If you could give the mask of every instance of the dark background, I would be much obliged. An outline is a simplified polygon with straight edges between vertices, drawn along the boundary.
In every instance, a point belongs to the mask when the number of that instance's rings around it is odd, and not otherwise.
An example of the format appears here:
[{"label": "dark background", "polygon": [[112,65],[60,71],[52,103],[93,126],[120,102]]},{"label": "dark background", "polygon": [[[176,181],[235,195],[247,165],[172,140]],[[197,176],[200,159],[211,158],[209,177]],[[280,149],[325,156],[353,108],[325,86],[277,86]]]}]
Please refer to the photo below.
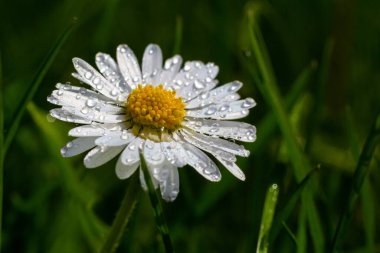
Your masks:
[{"label": "dark background", "polygon": [[[117,1],[73,1],[24,1],[1,1],[0,9],[1,23],[0,47],[2,63],[5,129],[9,126],[17,107],[46,55],[74,17],[78,23],[57,56],[28,108],[5,160],[2,247],[5,252],[96,252],[105,237],[129,182],[118,180],[114,172],[115,160],[95,170],[86,170],[82,163],[83,155],[66,159],[60,157],[59,148],[71,139],[66,132],[75,125],[51,120],[47,112],[54,107],[45,100],[57,82],[69,82],[80,85],[70,75],[74,70],[71,59],[79,56],[94,65],[94,55],[101,50],[114,56],[117,44],[128,43],[140,60],[146,44],[155,43],[161,45],[165,59],[179,52],[185,60],[197,60],[216,63],[220,68],[218,79],[222,84],[237,79],[245,84],[239,93],[244,97],[253,97],[258,104],[245,120],[257,126],[257,142],[246,145],[251,151],[251,157],[237,160],[247,177],[246,182],[240,182],[221,167],[223,179],[217,184],[206,181],[188,166],[180,169],[181,185],[179,197],[172,203],[163,203],[172,239],[177,252],[255,252],[265,192],[271,183],[277,183],[281,189],[276,212],[281,212],[299,184],[294,176],[289,154],[275,120],[262,124],[274,112],[258,89],[250,68],[255,68],[254,56],[249,43],[247,11],[260,12],[260,26],[270,57],[282,96],[290,94],[295,80],[305,68],[312,65],[314,70],[310,80],[296,97],[294,105],[288,110],[289,118],[299,142],[313,167],[319,165],[320,169],[312,176],[315,183],[315,202],[324,240],[323,247],[315,246],[313,239],[314,232],[305,221],[302,203],[297,201],[288,218],[275,238],[271,239],[270,252],[328,252],[340,216],[349,193],[358,157],[376,114],[380,99],[380,1],[364,0],[311,1],[291,0],[253,1]],[[378,148],[370,164],[370,170],[342,246],[343,252],[380,252],[379,224],[380,154]],[[163,252],[161,239],[156,229],[152,209],[146,193],[141,192],[136,210],[124,235],[118,252]]]}]

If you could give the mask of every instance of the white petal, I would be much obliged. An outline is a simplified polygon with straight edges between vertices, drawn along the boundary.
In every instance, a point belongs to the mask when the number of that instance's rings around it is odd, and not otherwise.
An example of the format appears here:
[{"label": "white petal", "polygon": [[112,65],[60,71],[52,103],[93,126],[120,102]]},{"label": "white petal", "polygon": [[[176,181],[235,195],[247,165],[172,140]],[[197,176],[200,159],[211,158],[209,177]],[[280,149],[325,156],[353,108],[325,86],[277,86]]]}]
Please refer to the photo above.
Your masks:
[{"label": "white petal", "polygon": [[[147,190],[147,186],[143,172],[141,168],[140,167],[139,178],[140,176],[140,182],[142,187],[146,192]],[[153,184],[155,189],[159,188],[158,187],[158,181],[152,176],[152,172],[150,170],[148,166],[148,170],[150,174],[152,181]]]},{"label": "white petal", "polygon": [[130,87],[126,84],[118,66],[114,60],[110,55],[103,53],[98,53],[96,56],[96,64],[98,68],[102,74],[112,85],[116,87],[120,87],[125,93],[129,93],[131,91]]},{"label": "white petal", "polygon": [[131,142],[136,137],[130,132],[127,131],[129,130],[122,130],[124,131],[119,131],[111,133],[109,133],[103,136],[98,138],[95,140],[95,144],[101,146],[118,146],[125,145]]},{"label": "white petal", "polygon": [[191,109],[199,107],[202,107],[210,104],[230,101],[234,101],[240,98],[240,97],[236,92],[242,87],[242,83],[238,81],[234,81],[223,85],[216,88],[212,90],[201,93],[201,94],[190,101],[189,100],[186,104],[186,109]]},{"label": "white petal", "polygon": [[159,183],[161,194],[164,200],[167,201],[174,201],[176,198],[179,192],[179,176],[177,167],[173,166],[173,165],[166,161],[166,162],[162,168],[160,169],[156,175],[156,177]]},{"label": "white petal", "polygon": [[241,122],[229,121],[225,121],[204,119],[200,119],[194,118],[190,119],[188,118],[186,122],[185,120],[182,124],[198,132],[212,136],[217,136],[225,138],[230,138],[235,139],[241,141],[250,142],[254,142],[256,139],[256,130],[255,126],[245,123]]},{"label": "white petal", "polygon": [[116,168],[116,173],[119,179],[125,179],[129,177],[136,171],[140,164],[139,146],[140,146],[143,141],[139,138],[135,138],[124,150],[120,156],[117,163]]},{"label": "white petal", "polygon": [[95,139],[97,138],[91,137],[81,137],[73,140],[67,143],[61,150],[61,155],[64,157],[71,157],[77,155],[86,151],[94,147],[95,145]]},{"label": "white petal", "polygon": [[158,85],[157,80],[161,73],[163,58],[161,50],[159,46],[154,44],[151,44],[146,47],[143,57],[142,66],[142,72],[143,78],[145,81],[145,83],[149,84]]},{"label": "white petal", "polygon": [[117,61],[122,75],[123,75],[124,79],[129,86],[133,89],[137,87],[137,85],[135,84],[141,83],[142,79],[139,64],[135,55],[133,52],[127,45],[123,44],[124,45],[119,45],[117,49]]},{"label": "white petal", "polygon": [[[250,152],[249,151],[245,149],[243,145],[239,145],[235,143],[222,139],[215,137],[206,136],[206,135],[198,133],[192,130],[183,128],[181,132],[187,141],[190,141],[191,139],[195,140],[199,143],[202,143],[209,146],[222,150],[226,152],[245,157],[248,157]],[[218,153],[219,156],[224,157],[224,155],[219,155]]]},{"label": "white petal", "polygon": [[98,146],[93,149],[88,153],[84,159],[84,164],[86,168],[94,168],[102,165],[106,163],[112,159],[121,152],[121,150],[125,148],[125,145],[121,146],[115,147],[102,147]]},{"label": "white petal", "polygon": [[96,97],[89,92],[85,93],[74,92],[62,89],[53,91],[51,96],[57,100],[55,104],[63,106],[75,107],[90,110],[96,110],[102,112],[113,114],[118,114],[125,113],[125,109],[116,105],[112,105]]},{"label": "white petal", "polygon": [[166,60],[157,83],[158,84],[163,84],[165,88],[169,88],[172,83],[174,77],[178,72],[181,66],[182,62],[182,58],[180,55],[176,55]]},{"label": "white petal", "polygon": [[214,79],[218,72],[218,67],[210,62],[206,65],[199,61],[192,61],[190,62],[186,62],[184,68],[174,77],[173,83],[179,85],[176,88],[177,92],[177,96],[182,97],[184,101],[188,101],[197,96],[201,93],[209,90],[216,86],[217,82],[218,81]]},{"label": "white petal", "polygon": [[242,170],[233,162],[222,159],[224,158],[216,157],[227,169],[227,170],[231,172],[234,176],[243,181],[245,180],[245,176]]},{"label": "white petal", "polygon": [[152,141],[146,139],[143,151],[144,157],[148,167],[151,166],[159,164],[162,164],[165,159],[165,156],[161,150],[160,143],[156,143]]},{"label": "white petal", "polygon": [[115,171],[118,178],[121,179],[126,179],[130,177],[139,167],[140,166],[140,162],[139,161],[135,163],[130,165],[126,165],[121,162],[120,161],[120,157],[117,163]]},{"label": "white petal", "polygon": [[85,125],[74,128],[69,131],[68,135],[70,136],[79,137],[102,136],[116,131],[119,132],[127,128],[125,123],[114,123],[116,124],[110,123],[112,124],[93,124]]},{"label": "white petal", "polygon": [[[56,86],[56,88],[60,90],[73,92],[90,98],[95,98],[103,101],[108,103],[112,103],[115,101],[114,100],[102,94],[96,92],[92,90],[87,89],[82,87],[74,86],[67,83],[63,84],[64,83],[57,83]],[[72,75],[76,76],[80,76],[80,75],[76,73],[72,73]]]},{"label": "white petal", "polygon": [[161,145],[161,149],[169,163],[170,163],[177,167],[182,167],[186,165],[187,164],[187,160],[186,153],[182,146],[179,142],[174,141],[172,142],[162,142]]},{"label": "white petal", "polygon": [[63,108],[62,106],[62,110],[66,111],[71,114],[87,120],[86,122],[87,124],[92,122],[109,123],[117,123],[126,121],[126,115],[116,115],[105,113],[106,112],[97,111],[96,108],[80,108],[64,106]]},{"label": "white petal", "polygon": [[71,122],[81,124],[90,124],[92,121],[76,115],[74,115],[66,110],[65,110],[61,108],[57,108],[50,110],[50,112],[49,112],[51,116],[62,121]]},{"label": "white petal", "polygon": [[88,84],[100,93],[116,101],[122,102],[127,98],[127,94],[122,90],[118,87],[115,86],[109,82],[94,68],[89,64],[83,60],[79,58],[73,58],[73,63],[75,68],[82,78],[81,80]]},{"label": "white petal", "polygon": [[247,99],[230,102],[222,103],[205,107],[201,109],[195,110],[187,110],[186,113],[187,116],[198,118],[207,118],[227,120],[233,119],[237,119],[245,117],[249,114],[249,109],[255,106],[256,102],[251,98],[245,98]]},{"label": "white petal", "polygon": [[234,154],[230,152],[223,150],[223,147],[215,146],[214,142],[209,143],[208,140],[203,140],[203,138],[196,138],[193,133],[190,133],[183,131],[180,132],[185,141],[199,148],[200,149],[205,151],[215,156],[223,157],[231,161],[236,161],[236,158]]},{"label": "white petal", "polygon": [[187,163],[191,166],[199,173],[207,179],[211,181],[220,181],[221,177],[220,171],[219,170],[213,161],[203,152],[194,146],[193,145],[184,143],[183,146],[187,153]]}]

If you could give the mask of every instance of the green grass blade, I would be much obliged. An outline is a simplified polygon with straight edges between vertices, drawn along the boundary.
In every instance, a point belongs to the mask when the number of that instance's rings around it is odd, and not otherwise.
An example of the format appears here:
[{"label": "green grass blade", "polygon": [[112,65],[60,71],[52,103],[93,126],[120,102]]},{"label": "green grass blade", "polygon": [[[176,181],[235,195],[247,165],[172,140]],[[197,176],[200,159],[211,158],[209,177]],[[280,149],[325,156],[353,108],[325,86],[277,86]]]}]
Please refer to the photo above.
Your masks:
[{"label": "green grass blade", "polygon": [[266,195],[263,211],[258,240],[257,248],[256,252],[259,253],[267,253],[268,251],[269,245],[269,241],[268,240],[273,218],[278,197],[279,190],[277,185],[273,183],[269,188]]},{"label": "green grass blade", "polygon": [[175,56],[175,54],[179,54],[180,52],[181,47],[182,43],[183,33],[183,21],[182,16],[177,16],[176,20],[175,33],[175,37],[173,53]]},{"label": "green grass blade", "polygon": [[122,201],[121,205],[113,222],[112,226],[104,243],[100,251],[102,253],[111,253],[115,252],[119,244],[122,237],[124,231],[132,215],[135,208],[140,191],[140,187],[137,173],[132,177],[129,183],[128,189]]},{"label": "green grass blade", "polygon": [[[375,252],[375,216],[375,208],[374,204],[376,201],[371,190],[371,185],[368,177],[364,182],[362,191],[361,195],[362,201],[363,219],[363,223],[366,241],[366,252],[369,253]],[[351,111],[348,106],[346,109],[346,122],[347,136],[349,140],[352,153],[356,160],[359,160],[360,156],[360,147],[359,140],[356,127],[354,126],[354,122],[353,117]]]},{"label": "green grass blade", "polygon": [[[281,131],[289,153],[290,160],[293,166],[295,178],[300,182],[302,179],[311,168],[309,162],[302,152],[298,143],[294,132],[290,124],[278,87],[267,51],[264,41],[261,34],[260,29],[256,21],[253,17],[254,10],[248,11],[249,24],[248,31],[251,44],[252,50],[256,58],[259,70],[262,76],[262,82],[258,82],[257,85],[261,86],[260,89],[264,98],[271,107]],[[320,253],[324,252],[325,244],[325,240],[321,226],[321,224],[313,198],[311,190],[302,195],[302,202],[308,211],[307,216],[309,223],[315,252]]]},{"label": "green grass blade", "polygon": [[322,108],[321,104],[323,104],[323,97],[325,93],[327,83],[330,72],[329,73],[331,62],[331,56],[333,51],[334,43],[332,39],[328,39],[325,44],[318,75],[316,95],[315,96],[314,102],[311,110],[307,129],[308,129],[306,136],[305,148],[305,152],[309,154],[313,141],[313,135],[318,125],[318,121],[319,121]]},{"label": "green grass blade", "polygon": [[277,237],[283,226],[282,225],[290,216],[295,208],[297,203],[301,197],[304,189],[310,181],[310,180],[317,170],[317,167],[310,172],[305,177],[298,185],[296,189],[290,194],[290,198],[285,202],[284,207],[282,207],[280,212],[276,215],[274,223],[270,237],[270,242],[272,243]]},{"label": "green grass blade", "polygon": [[174,252],[174,250],[170,236],[169,231],[165,217],[163,211],[162,205],[160,201],[160,199],[154,187],[151,176],[148,170],[144,157],[140,154],[141,169],[143,170],[144,177],[147,185],[150,201],[153,208],[156,220],[157,227],[161,234],[166,252],[169,253]]},{"label": "green grass blade", "polygon": [[376,116],[359,158],[359,160],[353,176],[353,180],[347,203],[344,208],[333,239],[331,247],[331,253],[339,250],[342,244],[350,222],[352,215],[355,210],[358,199],[363,185],[366,178],[369,173],[370,166],[369,165],[376,147],[377,147],[380,135],[380,113],[378,112]]},{"label": "green grass blade", "polygon": [[292,240],[297,247],[298,244],[297,239],[293,232],[291,230],[284,221],[281,223],[284,228]]},{"label": "green grass blade", "polygon": [[301,206],[300,212],[298,220],[297,239],[297,253],[303,253],[308,252],[307,249],[307,214],[304,206]]},{"label": "green grass blade", "polygon": [[27,105],[32,99],[34,95],[38,89],[41,83],[61,48],[73,30],[73,29],[77,21],[72,21],[59,37],[57,41],[51,49],[42,63],[37,73],[32,81],[29,86],[16,111],[15,115],[11,121],[7,130],[8,132],[4,142],[3,152],[6,153],[18,129],[20,122],[25,111]]}]

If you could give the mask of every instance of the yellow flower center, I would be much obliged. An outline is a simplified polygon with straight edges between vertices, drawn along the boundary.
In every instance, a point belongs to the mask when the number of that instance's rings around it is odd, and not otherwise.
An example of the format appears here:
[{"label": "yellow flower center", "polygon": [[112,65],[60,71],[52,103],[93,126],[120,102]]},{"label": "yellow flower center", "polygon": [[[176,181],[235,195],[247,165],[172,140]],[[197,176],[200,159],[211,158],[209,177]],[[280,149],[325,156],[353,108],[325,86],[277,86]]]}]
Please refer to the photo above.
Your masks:
[{"label": "yellow flower center", "polygon": [[162,83],[158,86],[148,85],[144,86],[140,85],[130,93],[126,103],[127,114],[130,116],[135,129],[136,125],[139,128],[143,127],[156,128],[171,130],[177,129],[181,124],[185,116],[185,105],[182,101],[182,97],[176,98],[176,92],[163,89]]}]

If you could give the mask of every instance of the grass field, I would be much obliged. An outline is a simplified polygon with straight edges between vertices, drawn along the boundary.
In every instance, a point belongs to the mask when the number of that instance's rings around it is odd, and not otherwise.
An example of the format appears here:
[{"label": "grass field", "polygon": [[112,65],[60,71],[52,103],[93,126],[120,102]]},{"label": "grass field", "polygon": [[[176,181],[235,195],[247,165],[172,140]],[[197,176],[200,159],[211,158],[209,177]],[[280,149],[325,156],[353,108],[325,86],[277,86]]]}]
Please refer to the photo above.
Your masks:
[{"label": "grass field", "polygon": [[[0,1],[0,89],[1,247],[2,252],[48,253],[89,252],[171,252],[163,239],[170,240],[175,251],[187,253],[204,252],[315,252],[380,253],[380,148],[380,1],[361,0],[333,1],[270,0],[266,1],[223,0],[203,1],[134,1],[102,0],[28,1]],[[61,122],[49,116],[49,110],[56,107],[45,100],[59,82],[83,86],[70,75],[74,70],[71,58],[79,57],[94,65],[96,52],[104,52],[115,56],[116,46],[128,43],[140,60],[148,43],[160,44],[165,59],[179,53],[184,59],[215,63],[220,69],[217,79],[222,84],[239,79],[244,85],[239,93],[242,97],[253,97],[258,104],[243,121],[256,125],[257,141],[243,144],[252,154],[247,158],[239,158],[237,163],[247,176],[244,182],[237,179],[219,164],[223,179],[217,183],[208,182],[188,166],[179,169],[180,192],[175,202],[160,201],[166,221],[156,222],[155,212],[160,211],[160,206],[152,207],[148,192],[134,186],[137,174],[126,180],[119,180],[114,173],[116,159],[94,170],[86,169],[83,164],[84,154],[69,158],[61,157],[60,148],[73,138],[66,134],[75,124]],[[121,205],[123,210],[113,223]]]}]

